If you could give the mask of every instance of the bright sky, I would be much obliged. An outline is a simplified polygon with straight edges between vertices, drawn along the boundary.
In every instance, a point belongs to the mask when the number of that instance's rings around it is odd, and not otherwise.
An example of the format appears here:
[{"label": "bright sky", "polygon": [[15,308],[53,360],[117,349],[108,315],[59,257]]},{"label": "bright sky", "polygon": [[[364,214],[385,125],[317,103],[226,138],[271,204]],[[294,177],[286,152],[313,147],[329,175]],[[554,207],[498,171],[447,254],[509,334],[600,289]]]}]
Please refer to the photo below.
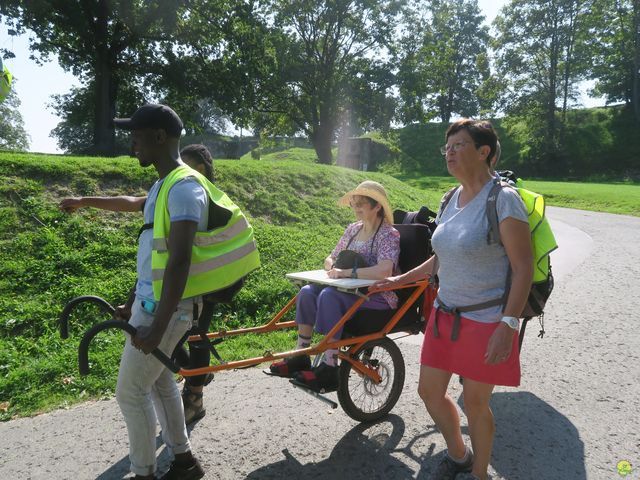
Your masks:
[{"label": "bright sky", "polygon": [[[48,135],[60,120],[46,105],[51,102],[51,95],[67,93],[72,86],[80,84],[72,74],[64,72],[57,62],[57,57],[41,66],[37,65],[35,61],[29,59],[28,36],[12,37],[8,35],[6,25],[0,23],[0,45],[9,49],[15,54],[16,58],[3,60],[16,79],[15,88],[19,98],[22,103],[20,109],[27,131],[30,136],[30,152],[61,153],[56,144],[55,140]],[[495,17],[502,6],[506,4],[508,0],[479,0],[479,5],[486,17],[486,22],[490,23]],[[588,98],[584,93],[580,101],[586,106],[592,106],[604,104],[601,100]]]}]

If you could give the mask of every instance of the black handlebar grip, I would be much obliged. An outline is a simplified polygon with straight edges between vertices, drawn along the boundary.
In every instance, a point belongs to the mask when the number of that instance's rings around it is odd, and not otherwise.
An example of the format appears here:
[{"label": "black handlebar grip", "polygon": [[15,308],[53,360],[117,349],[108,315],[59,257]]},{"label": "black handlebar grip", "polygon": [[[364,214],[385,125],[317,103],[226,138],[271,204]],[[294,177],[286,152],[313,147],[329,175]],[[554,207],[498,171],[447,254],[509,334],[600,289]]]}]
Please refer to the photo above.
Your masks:
[{"label": "black handlebar grip", "polygon": [[112,315],[115,311],[115,308],[105,300],[97,296],[81,296],[73,299],[68,302],[59,317],[60,331],[61,338],[66,339],[69,337],[68,326],[69,317],[73,309],[79,304],[85,302],[93,303],[101,307]]},{"label": "black handlebar grip", "polygon": [[[116,328],[127,332],[132,336],[136,334],[136,329],[128,323],[118,320],[108,320],[95,325],[85,333],[80,343],[78,352],[79,362],[79,373],[85,377],[89,372],[88,348],[91,341],[99,332],[111,328]],[[160,350],[156,348],[151,353],[173,373],[179,373],[180,367],[175,363]]]}]

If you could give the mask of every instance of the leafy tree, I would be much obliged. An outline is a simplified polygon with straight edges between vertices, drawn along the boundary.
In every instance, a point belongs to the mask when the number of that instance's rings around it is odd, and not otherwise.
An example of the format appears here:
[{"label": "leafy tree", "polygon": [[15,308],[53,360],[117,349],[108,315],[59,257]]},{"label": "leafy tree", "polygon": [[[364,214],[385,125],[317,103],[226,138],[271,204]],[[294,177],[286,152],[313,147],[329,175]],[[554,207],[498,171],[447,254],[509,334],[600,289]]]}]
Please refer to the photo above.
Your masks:
[{"label": "leafy tree", "polygon": [[636,0],[595,0],[588,18],[590,30],[590,35],[586,39],[592,60],[589,75],[596,83],[593,93],[606,96],[607,103],[622,102],[633,107],[636,120],[640,122],[640,2]]},{"label": "leafy tree", "polygon": [[[58,147],[67,153],[84,154],[91,154],[96,152],[93,146],[94,123],[93,107],[96,99],[95,82],[89,82],[87,86],[73,87],[69,93],[52,96],[52,100],[48,105],[62,119],[49,135],[57,139]],[[116,110],[124,115],[128,115],[135,111],[145,101],[140,92],[141,88],[134,86],[131,82],[120,86],[116,106]],[[130,154],[130,142],[128,134],[118,129],[114,136],[114,154]]]},{"label": "leafy tree", "polygon": [[360,135],[365,132],[376,130],[385,133],[389,132],[394,119],[397,106],[397,102],[391,93],[395,84],[395,77],[390,66],[386,61],[364,59],[354,64],[353,72],[349,77],[349,83],[345,88],[345,96],[348,102],[343,105],[339,128],[340,136],[344,137]]},{"label": "leafy tree", "polygon": [[264,39],[267,29],[257,4],[252,0],[189,0],[187,11],[188,15],[179,24],[175,35],[177,43],[165,45],[161,58],[162,62],[149,67],[149,74],[145,79],[146,88],[154,92],[157,97],[174,107],[180,114],[188,134],[210,133],[224,130],[229,119],[245,129],[251,122],[256,104],[256,97],[265,80],[271,76],[272,56]]},{"label": "leafy tree", "polygon": [[[586,70],[580,54],[585,50],[580,46],[582,27],[591,0],[512,0],[501,12],[494,22],[497,33],[495,44],[498,70],[505,80],[506,89],[502,97],[505,110],[510,114],[527,118],[534,141],[531,147],[531,159],[538,162],[538,173],[565,172],[567,159],[561,154],[561,127],[568,104],[575,96],[577,82],[583,78]],[[559,121],[558,110],[564,114]]]},{"label": "leafy tree", "polygon": [[[271,0],[266,18],[273,18],[268,50],[272,54],[268,77],[263,77],[257,98],[255,124],[256,128],[264,128],[273,133],[292,133],[301,131],[308,135],[321,163],[332,163],[331,147],[338,126],[346,108],[354,103],[351,98],[352,92],[362,92],[367,79],[365,74],[391,38],[398,6],[398,0],[332,0],[321,2],[310,2],[303,0]],[[384,94],[377,98],[387,98]],[[369,84],[373,91],[377,89]]]},{"label": "leafy tree", "polygon": [[162,52],[162,46],[173,42],[173,34],[180,18],[180,8],[187,2],[178,0],[88,0],[73,2],[66,0],[0,0],[0,12],[12,26],[14,34],[24,33],[29,28],[36,35],[29,45],[36,58],[43,60],[52,54],[57,54],[61,67],[79,77],[84,86],[94,92],[90,111],[92,116],[92,153],[112,156],[115,152],[115,135],[111,122],[117,113],[117,100],[121,89],[129,84],[137,75],[146,73],[148,64]]},{"label": "leafy tree", "polygon": [[24,128],[24,123],[21,115],[18,109],[21,103],[15,90],[15,84],[16,80],[14,78],[14,87],[2,103],[0,103],[0,149],[17,150],[27,150],[29,147],[29,137]]},{"label": "leafy tree", "polygon": [[0,12],[8,16],[18,34],[28,28],[33,29],[37,37],[30,48],[42,59],[51,53],[58,54],[61,65],[82,78],[82,88],[72,90],[68,95],[56,97],[52,106],[65,119],[54,131],[64,149],[87,153],[114,154],[123,150],[110,123],[113,116],[131,114],[137,105],[145,101],[167,102],[181,114],[188,134],[210,132],[224,128],[227,116],[242,127],[248,123],[255,103],[255,96],[259,83],[256,79],[269,77],[262,67],[264,63],[261,25],[254,0],[91,0],[78,3],[61,0],[0,0]]},{"label": "leafy tree", "polygon": [[488,110],[492,104],[489,83],[491,79],[487,52],[489,39],[488,28],[482,25],[484,18],[481,14],[476,0],[436,0],[431,2],[418,1],[406,12],[405,23],[407,30],[400,42],[397,52],[399,90],[402,103],[400,118],[405,122],[427,121],[437,117],[446,124],[454,114],[469,116],[477,114],[481,109]]}]

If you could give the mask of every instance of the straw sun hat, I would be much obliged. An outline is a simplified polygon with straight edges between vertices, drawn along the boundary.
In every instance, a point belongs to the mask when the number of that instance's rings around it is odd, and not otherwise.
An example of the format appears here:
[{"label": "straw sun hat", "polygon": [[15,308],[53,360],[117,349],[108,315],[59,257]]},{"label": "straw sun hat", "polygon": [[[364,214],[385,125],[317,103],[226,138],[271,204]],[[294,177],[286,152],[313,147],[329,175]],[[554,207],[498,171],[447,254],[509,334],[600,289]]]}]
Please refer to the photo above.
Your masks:
[{"label": "straw sun hat", "polygon": [[338,201],[338,205],[345,206],[349,206],[350,204],[351,197],[357,195],[369,197],[375,200],[382,206],[384,213],[384,218],[389,224],[393,224],[393,214],[384,187],[378,182],[367,180],[358,185],[355,189],[348,192]]}]

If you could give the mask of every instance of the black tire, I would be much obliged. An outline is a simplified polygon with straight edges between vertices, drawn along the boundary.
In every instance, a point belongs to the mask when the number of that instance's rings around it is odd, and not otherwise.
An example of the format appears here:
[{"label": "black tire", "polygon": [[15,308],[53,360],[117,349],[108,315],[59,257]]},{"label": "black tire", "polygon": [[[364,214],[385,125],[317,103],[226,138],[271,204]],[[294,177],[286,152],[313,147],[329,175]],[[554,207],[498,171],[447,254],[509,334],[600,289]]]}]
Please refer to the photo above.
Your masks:
[{"label": "black tire", "polygon": [[405,376],[405,365],[400,349],[391,339],[386,337],[369,342],[356,352],[355,357],[369,367],[378,369],[382,379],[379,384],[353,370],[351,364],[345,360],[341,363],[339,372],[338,399],[345,413],[355,420],[362,422],[372,422],[382,418],[390,412],[397,402],[403,389]]}]

